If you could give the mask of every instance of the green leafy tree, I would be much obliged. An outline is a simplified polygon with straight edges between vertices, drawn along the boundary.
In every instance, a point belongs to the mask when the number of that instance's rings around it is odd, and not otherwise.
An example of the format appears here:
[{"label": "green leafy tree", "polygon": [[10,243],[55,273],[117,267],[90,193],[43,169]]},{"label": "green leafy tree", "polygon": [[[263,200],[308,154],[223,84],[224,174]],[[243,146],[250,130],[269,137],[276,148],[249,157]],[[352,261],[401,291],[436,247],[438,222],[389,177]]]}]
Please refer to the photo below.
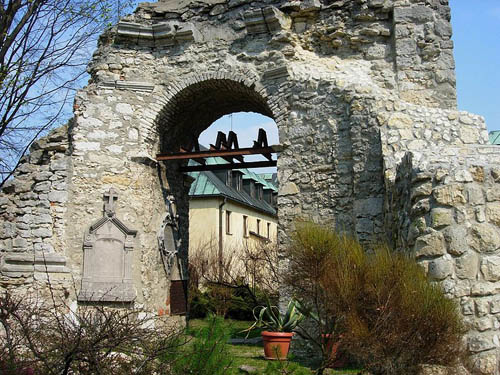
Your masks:
[{"label": "green leafy tree", "polygon": [[85,78],[85,69],[97,39],[104,29],[117,20],[120,15],[129,10],[135,1],[127,0],[2,0],[0,4],[0,188],[10,175],[33,141],[43,133],[67,118],[74,91],[82,85]]}]

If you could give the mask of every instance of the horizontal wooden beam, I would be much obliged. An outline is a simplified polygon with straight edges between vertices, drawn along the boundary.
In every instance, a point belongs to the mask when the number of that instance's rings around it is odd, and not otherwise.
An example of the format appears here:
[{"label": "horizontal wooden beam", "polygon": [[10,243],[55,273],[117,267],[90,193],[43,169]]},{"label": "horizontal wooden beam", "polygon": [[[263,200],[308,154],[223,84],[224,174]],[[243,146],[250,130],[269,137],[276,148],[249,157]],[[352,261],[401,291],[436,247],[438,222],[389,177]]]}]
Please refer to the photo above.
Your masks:
[{"label": "horizontal wooden beam", "polygon": [[233,157],[247,155],[264,154],[268,154],[280,152],[283,148],[279,145],[261,148],[246,148],[223,150],[209,150],[205,151],[183,152],[168,154],[157,154],[157,161],[174,160],[193,159],[197,158],[220,157]]},{"label": "horizontal wooden beam", "polygon": [[188,166],[178,168],[182,172],[193,172],[206,171],[219,170],[242,169],[258,168],[267,167],[274,167],[277,165],[277,161],[273,160],[274,161],[264,161],[250,162],[238,163],[222,164],[204,165]]}]

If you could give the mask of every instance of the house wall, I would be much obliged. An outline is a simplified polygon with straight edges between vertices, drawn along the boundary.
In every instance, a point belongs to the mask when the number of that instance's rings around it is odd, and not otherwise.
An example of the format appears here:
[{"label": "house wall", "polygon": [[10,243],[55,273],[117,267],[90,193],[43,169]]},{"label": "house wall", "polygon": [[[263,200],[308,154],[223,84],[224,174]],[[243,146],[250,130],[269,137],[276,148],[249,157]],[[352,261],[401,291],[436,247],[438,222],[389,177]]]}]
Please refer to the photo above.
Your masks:
[{"label": "house wall", "polygon": [[[277,217],[252,209],[249,207],[227,200],[222,209],[222,219],[223,249],[226,254],[230,254],[236,251],[242,251],[246,246],[253,247],[258,246],[266,241],[251,234],[244,236],[243,217],[245,214],[248,218],[248,232],[252,231],[257,233],[257,219],[261,220],[261,232],[262,236],[267,237],[267,223],[270,223],[270,233],[269,237],[271,242],[277,243]],[[190,203],[189,215],[190,229],[189,237],[190,245],[190,253],[192,253],[197,249],[203,249],[207,247],[214,247],[218,249],[219,229],[219,207],[223,202],[223,198],[191,198]],[[228,234],[226,223],[226,215],[229,210],[231,213],[231,227]]]}]

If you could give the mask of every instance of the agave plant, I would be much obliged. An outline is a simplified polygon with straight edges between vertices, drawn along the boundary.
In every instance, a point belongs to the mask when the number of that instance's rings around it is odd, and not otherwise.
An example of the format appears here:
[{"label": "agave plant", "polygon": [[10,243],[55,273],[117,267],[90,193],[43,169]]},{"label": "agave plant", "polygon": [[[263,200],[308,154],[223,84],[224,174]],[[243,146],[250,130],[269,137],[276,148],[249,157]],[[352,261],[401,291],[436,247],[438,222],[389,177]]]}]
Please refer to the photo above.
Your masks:
[{"label": "agave plant", "polygon": [[277,306],[271,305],[268,299],[266,306],[258,306],[252,311],[256,321],[249,328],[244,330],[249,332],[253,329],[258,327],[273,332],[291,332],[302,322],[305,317],[297,308],[298,303],[295,299],[291,299],[287,306],[286,312],[282,314]]}]

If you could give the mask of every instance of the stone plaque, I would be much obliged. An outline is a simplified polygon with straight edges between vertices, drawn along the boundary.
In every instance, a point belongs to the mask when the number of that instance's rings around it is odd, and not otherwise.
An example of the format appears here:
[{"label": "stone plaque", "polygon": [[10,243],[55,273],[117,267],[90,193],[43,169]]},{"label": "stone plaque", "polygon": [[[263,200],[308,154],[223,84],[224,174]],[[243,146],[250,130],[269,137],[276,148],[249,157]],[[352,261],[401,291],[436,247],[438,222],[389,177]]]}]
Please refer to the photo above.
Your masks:
[{"label": "stone plaque", "polygon": [[78,301],[109,302],[130,302],[135,299],[136,294],[132,281],[132,253],[135,243],[137,231],[130,229],[116,217],[114,202],[118,199],[118,193],[112,188],[104,195],[105,201],[103,217],[91,225],[85,234],[84,245],[84,261],[82,287],[78,297]]}]

